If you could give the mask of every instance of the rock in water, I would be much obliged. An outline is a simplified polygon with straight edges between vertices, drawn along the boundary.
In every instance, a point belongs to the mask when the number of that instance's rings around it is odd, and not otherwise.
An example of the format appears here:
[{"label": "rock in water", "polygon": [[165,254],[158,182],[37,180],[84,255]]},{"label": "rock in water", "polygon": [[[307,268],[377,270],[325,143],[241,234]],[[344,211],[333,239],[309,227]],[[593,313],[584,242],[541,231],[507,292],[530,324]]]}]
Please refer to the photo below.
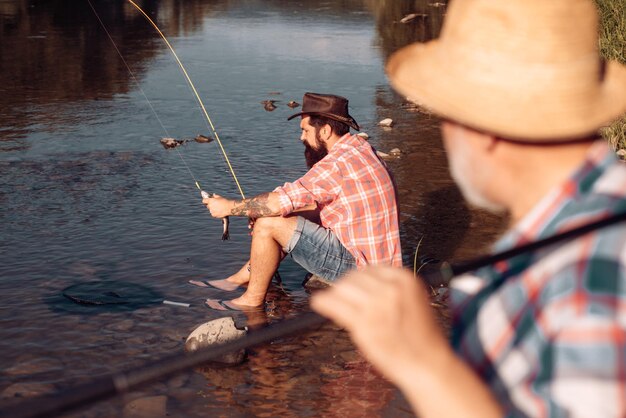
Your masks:
[{"label": "rock in water", "polygon": [[276,107],[274,103],[277,102],[274,100],[265,100],[260,103],[264,105],[264,109],[267,111],[272,111],[276,109]]},{"label": "rock in water", "polygon": [[213,138],[199,134],[194,139],[196,142],[201,143],[209,143],[213,141]]},{"label": "rock in water", "polygon": [[[191,352],[214,345],[221,344],[238,339],[247,334],[247,328],[241,329],[237,328],[232,317],[222,317],[202,324],[193,330],[189,335],[185,343],[185,351]],[[234,365],[242,363],[245,359],[246,353],[244,349],[237,352],[230,353],[211,361],[215,363],[229,365]]]},{"label": "rock in water", "polygon": [[333,282],[316,275],[309,273],[305,276],[304,280],[301,285],[306,289],[310,291],[312,290],[323,289],[327,288],[333,285]]},{"label": "rock in water", "polygon": [[369,139],[369,135],[365,132],[359,132],[358,134],[357,132],[357,136],[361,137],[362,139],[367,140]]},{"label": "rock in water", "polygon": [[172,138],[163,138],[159,141],[165,149],[170,149],[175,148],[187,142],[186,140],[179,140]]},{"label": "rock in water", "polygon": [[380,151],[377,150],[376,153],[380,158],[386,159],[391,157],[390,154]]},{"label": "rock in water", "polygon": [[167,404],[167,396],[163,395],[158,396],[154,396],[139,398],[132,401],[125,405],[123,412],[123,418],[151,418],[164,417],[168,416],[166,408]]},{"label": "rock in water", "polygon": [[385,118],[379,122],[379,125],[383,127],[391,127],[393,124],[393,120],[390,118]]},{"label": "rock in water", "polygon": [[291,108],[295,108],[301,105],[297,102],[292,100],[293,101],[288,102],[287,105],[287,106]]}]

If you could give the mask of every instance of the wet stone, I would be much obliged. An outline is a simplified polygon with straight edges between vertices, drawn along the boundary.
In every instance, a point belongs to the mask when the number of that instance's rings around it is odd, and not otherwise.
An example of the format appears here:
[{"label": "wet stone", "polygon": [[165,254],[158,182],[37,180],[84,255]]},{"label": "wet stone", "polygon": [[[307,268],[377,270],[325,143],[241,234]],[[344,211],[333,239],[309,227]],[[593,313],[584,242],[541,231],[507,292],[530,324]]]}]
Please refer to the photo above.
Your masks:
[{"label": "wet stone", "polygon": [[260,103],[264,105],[264,109],[267,111],[272,111],[276,109],[276,105],[274,103],[277,101],[273,100],[265,100]]},{"label": "wet stone", "polygon": [[196,142],[201,143],[209,143],[213,141],[213,138],[204,135],[198,134],[194,139]]},{"label": "wet stone", "polygon": [[342,359],[343,361],[348,362],[354,362],[360,360],[361,360],[361,356],[354,350],[350,350],[348,351],[344,351],[338,354],[338,357]]},{"label": "wet stone", "polygon": [[19,360],[14,365],[4,370],[5,374],[13,376],[21,376],[32,375],[44,372],[59,370],[63,368],[63,364],[58,360],[50,358],[29,358],[25,359]]},{"label": "wet stone", "polygon": [[[189,334],[185,343],[185,351],[191,352],[217,344],[221,344],[241,338],[247,333],[247,329],[238,329],[232,317],[223,317],[207,322],[199,326]],[[246,357],[246,351],[242,349],[236,352],[230,353],[214,359],[212,362],[225,365],[234,365],[242,363]]]},{"label": "wet stone", "polygon": [[55,391],[55,386],[51,384],[32,382],[24,382],[20,383],[16,383],[6,388],[2,393],[0,397],[4,398],[21,397],[27,398],[32,397],[39,396],[45,394],[50,393]]},{"label": "wet stone", "polygon": [[169,380],[167,384],[169,389],[175,389],[180,388],[186,385],[189,381],[189,377],[187,374],[183,374],[174,377]]},{"label": "wet stone", "polygon": [[153,396],[136,399],[126,404],[123,410],[123,418],[148,418],[167,417],[166,408],[168,396],[163,395],[158,396]]},{"label": "wet stone", "polygon": [[386,118],[382,120],[378,123],[378,125],[384,127],[391,127],[393,124],[393,120],[390,118]]},{"label": "wet stone", "polygon": [[161,145],[166,149],[170,149],[175,148],[186,143],[188,141],[186,140],[179,140],[172,138],[162,138],[160,141]]}]

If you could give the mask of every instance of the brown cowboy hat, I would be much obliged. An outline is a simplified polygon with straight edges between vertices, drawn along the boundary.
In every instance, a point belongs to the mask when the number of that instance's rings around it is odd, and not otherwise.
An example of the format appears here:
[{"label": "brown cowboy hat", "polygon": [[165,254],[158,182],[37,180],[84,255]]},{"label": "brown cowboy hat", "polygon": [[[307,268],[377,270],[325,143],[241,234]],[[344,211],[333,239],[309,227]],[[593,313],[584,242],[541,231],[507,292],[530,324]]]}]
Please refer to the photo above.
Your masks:
[{"label": "brown cowboy hat", "polygon": [[307,92],[304,95],[303,100],[302,111],[293,115],[288,118],[288,121],[298,116],[305,115],[312,115],[323,116],[343,123],[358,131],[360,129],[357,123],[348,112],[348,99],[340,96]]},{"label": "brown cowboy hat", "polygon": [[393,54],[385,68],[394,88],[411,100],[432,110],[442,116],[474,128],[512,139],[522,139],[534,141],[585,138],[626,112],[626,67],[616,62],[602,62],[598,53],[598,20],[596,6],[592,0],[454,0],[449,7],[440,38],[424,44],[412,44]]}]

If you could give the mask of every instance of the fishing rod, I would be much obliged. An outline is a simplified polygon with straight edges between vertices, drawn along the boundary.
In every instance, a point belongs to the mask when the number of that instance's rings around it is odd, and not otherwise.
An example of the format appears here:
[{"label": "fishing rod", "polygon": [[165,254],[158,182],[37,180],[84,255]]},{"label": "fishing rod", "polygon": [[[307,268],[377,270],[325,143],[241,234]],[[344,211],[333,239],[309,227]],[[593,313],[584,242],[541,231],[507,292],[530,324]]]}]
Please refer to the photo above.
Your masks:
[{"label": "fishing rod", "polygon": [[[21,403],[0,409],[0,415],[15,418],[31,418],[48,417],[71,411],[91,403],[125,393],[142,385],[162,379],[203,364],[227,354],[267,343],[273,340],[310,330],[330,321],[314,312],[306,312],[289,319],[283,320],[253,331],[239,339],[201,349],[185,356],[174,354],[126,371],[117,372],[52,394],[28,399]],[[459,275],[464,274],[489,265],[573,239],[593,231],[626,221],[626,212],[624,212],[533,242],[502,252],[474,259],[453,265],[444,264],[440,270],[426,273],[420,276],[429,283],[442,282]]]},{"label": "fishing rod", "polygon": [[[242,198],[245,199],[245,195],[237,177],[220,138],[201,98],[195,86],[173,47],[160,29],[156,24],[144,10],[132,0],[127,0],[151,25],[163,40],[172,54],[181,70],[197,101],[207,122],[207,126],[212,132],[220,148],[222,154]],[[126,61],[110,33],[90,0],[86,0],[96,17],[127,69],[136,85],[147,102],[152,112],[159,122],[167,137],[170,136],[168,132],[155,110],[152,104],[143,90],[130,67]],[[213,193],[209,193],[204,191],[188,165],[179,150],[175,147],[176,152],[191,176],[202,197],[207,198],[213,197]],[[229,222],[228,217],[222,218],[223,226],[222,240],[229,240],[229,233],[228,228]]]}]

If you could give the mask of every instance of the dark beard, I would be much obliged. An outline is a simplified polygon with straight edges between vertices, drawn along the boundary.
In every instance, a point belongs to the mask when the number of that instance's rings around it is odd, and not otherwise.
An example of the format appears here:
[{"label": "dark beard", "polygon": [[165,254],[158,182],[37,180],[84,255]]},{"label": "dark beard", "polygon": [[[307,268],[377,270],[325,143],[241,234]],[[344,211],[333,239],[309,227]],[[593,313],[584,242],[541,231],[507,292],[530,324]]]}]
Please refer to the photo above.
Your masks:
[{"label": "dark beard", "polygon": [[304,153],[307,166],[310,169],[318,162],[324,158],[328,153],[328,151],[324,143],[317,141],[318,150],[312,147],[305,143],[305,149]]}]

